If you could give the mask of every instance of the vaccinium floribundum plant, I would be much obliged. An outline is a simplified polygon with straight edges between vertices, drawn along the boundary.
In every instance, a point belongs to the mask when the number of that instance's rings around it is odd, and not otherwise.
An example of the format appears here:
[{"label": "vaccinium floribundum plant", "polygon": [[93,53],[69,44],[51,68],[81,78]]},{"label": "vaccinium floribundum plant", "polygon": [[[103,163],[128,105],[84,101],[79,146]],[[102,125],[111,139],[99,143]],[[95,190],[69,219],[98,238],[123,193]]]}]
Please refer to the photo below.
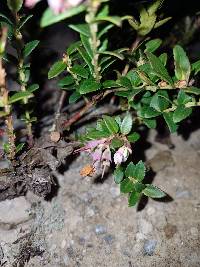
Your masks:
[{"label": "vaccinium floribundum plant", "polygon": [[[30,72],[30,65],[27,61],[27,58],[36,47],[40,41],[35,40],[25,44],[23,38],[22,31],[24,26],[32,16],[24,16],[19,13],[21,9],[23,4],[22,0],[11,1],[7,0],[7,4],[10,11],[10,17],[3,15],[5,14],[0,14],[1,22],[1,52],[0,56],[1,60],[1,94],[0,98],[2,111],[1,113],[1,117],[5,118],[6,129],[7,133],[7,142],[4,143],[4,149],[6,153],[10,159],[14,159],[16,153],[18,153],[23,147],[24,143],[15,144],[15,136],[12,115],[12,110],[15,105],[21,106],[24,112],[21,118],[25,124],[27,141],[30,146],[32,146],[33,142],[32,124],[35,120],[35,118],[31,116],[31,110],[29,104],[29,99],[33,96],[33,92],[38,89],[39,86],[36,84],[28,85]],[[17,81],[19,85],[20,89],[18,92],[11,93],[9,89],[7,88],[5,80],[5,75],[2,63],[4,61],[9,64],[12,64],[17,67]],[[6,41],[14,48],[15,52],[14,54],[10,54],[5,51]]]},{"label": "vaccinium floribundum plant", "polygon": [[[70,28],[79,33],[80,39],[69,46],[61,59],[53,64],[48,73],[48,78],[62,77],[58,80],[58,86],[62,91],[61,100],[67,98],[70,105],[79,101],[85,102],[84,106],[61,125],[62,131],[68,132],[71,126],[87,114],[90,108],[107,101],[110,95],[118,107],[118,115],[111,116],[108,114],[97,120],[96,126],[87,128],[85,135],[76,134],[82,145],[76,152],[84,151],[91,156],[91,165],[84,168],[81,172],[83,176],[92,174],[96,171],[101,171],[102,177],[108,168],[114,169],[114,181],[120,185],[121,193],[127,193],[129,197],[129,206],[135,205],[143,194],[153,198],[160,198],[165,196],[164,192],[156,186],[144,182],[146,171],[145,163],[141,161],[134,163],[134,146],[140,137],[139,128],[144,125],[149,128],[156,128],[158,119],[162,118],[166,123],[171,133],[176,132],[181,121],[191,115],[194,107],[200,106],[200,89],[196,85],[196,77],[200,71],[200,61],[191,63],[184,49],[179,45],[175,45],[172,52],[172,56],[165,53],[159,54],[159,49],[162,45],[162,39],[150,39],[151,32],[168,21],[170,17],[159,19],[159,10],[164,1],[158,0],[146,5],[139,5],[137,19],[132,16],[122,16],[110,15],[109,10],[110,1],[106,0],[70,1],[56,1],[57,5],[52,1],[48,1],[50,7],[46,10],[41,19],[41,27],[45,27],[64,19],[85,12],[85,20],[77,24],[68,24]],[[32,41],[24,46],[21,29],[29,17],[22,18],[18,13],[23,1],[16,1],[15,7],[8,1],[13,16],[11,20],[1,15],[10,33],[12,42],[16,44],[19,80],[21,90],[8,98],[2,108],[10,107],[6,118],[10,118],[13,104],[23,103],[25,111],[25,119],[27,131],[28,141],[33,139],[31,127],[33,121],[28,105],[29,100],[33,92],[39,87],[35,84],[27,88],[29,67],[26,62],[26,58],[38,44],[38,41]],[[131,47],[124,47],[112,49],[110,43],[110,34],[115,27],[122,27],[126,23],[135,34]],[[26,0],[25,4],[32,7],[37,1]],[[51,130],[57,132],[61,130],[54,124]],[[61,108],[55,117],[58,119]],[[5,86],[1,92],[7,92]]]}]

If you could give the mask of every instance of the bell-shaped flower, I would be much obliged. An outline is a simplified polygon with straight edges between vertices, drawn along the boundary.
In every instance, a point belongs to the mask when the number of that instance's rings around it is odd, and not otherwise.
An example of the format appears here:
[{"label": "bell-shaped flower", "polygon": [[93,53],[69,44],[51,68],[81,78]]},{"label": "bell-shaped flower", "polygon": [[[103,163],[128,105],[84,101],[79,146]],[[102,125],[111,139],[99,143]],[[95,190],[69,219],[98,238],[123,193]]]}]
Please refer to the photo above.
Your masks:
[{"label": "bell-shaped flower", "polygon": [[[68,8],[76,6],[82,2],[84,0],[47,0],[49,7],[52,9],[55,14],[58,14],[68,9]],[[35,5],[36,4],[42,0],[25,0],[25,6],[26,6],[30,8],[34,7]]]},{"label": "bell-shaped flower", "polygon": [[122,162],[126,162],[129,156],[132,152],[131,148],[127,146],[126,147],[125,145],[121,147],[115,152],[114,157],[114,162],[116,165],[120,165]]}]

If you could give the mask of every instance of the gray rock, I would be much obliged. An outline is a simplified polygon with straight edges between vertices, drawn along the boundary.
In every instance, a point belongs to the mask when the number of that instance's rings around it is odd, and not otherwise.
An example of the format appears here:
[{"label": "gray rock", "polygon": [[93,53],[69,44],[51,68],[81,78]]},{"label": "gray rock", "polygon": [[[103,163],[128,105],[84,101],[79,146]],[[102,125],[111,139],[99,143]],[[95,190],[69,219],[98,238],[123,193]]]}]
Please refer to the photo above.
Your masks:
[{"label": "gray rock", "polygon": [[4,256],[3,250],[1,244],[0,245],[0,265],[2,260],[3,260]]},{"label": "gray rock", "polygon": [[103,237],[105,238],[103,238],[108,245],[112,245],[115,239],[115,237],[113,235],[109,234],[105,236]]},{"label": "gray rock", "polygon": [[145,255],[152,256],[154,253],[157,243],[157,241],[155,240],[149,240],[145,241],[143,248],[144,252]]},{"label": "gray rock", "polygon": [[30,203],[23,197],[19,197],[11,200],[7,200],[0,202],[0,223],[18,225],[16,224],[22,223],[28,220],[29,219],[29,215],[27,211],[31,208]]},{"label": "gray rock", "polygon": [[96,225],[95,228],[95,232],[97,235],[104,234],[108,231],[107,230],[105,226],[101,225]]},{"label": "gray rock", "polygon": [[150,231],[151,233],[153,229],[153,225],[148,221],[144,219],[140,219],[139,224],[139,232],[143,234],[144,235],[146,235],[150,233]]},{"label": "gray rock", "polygon": [[176,190],[176,198],[187,198],[191,197],[191,192],[187,191],[189,190],[184,190],[179,188]]}]

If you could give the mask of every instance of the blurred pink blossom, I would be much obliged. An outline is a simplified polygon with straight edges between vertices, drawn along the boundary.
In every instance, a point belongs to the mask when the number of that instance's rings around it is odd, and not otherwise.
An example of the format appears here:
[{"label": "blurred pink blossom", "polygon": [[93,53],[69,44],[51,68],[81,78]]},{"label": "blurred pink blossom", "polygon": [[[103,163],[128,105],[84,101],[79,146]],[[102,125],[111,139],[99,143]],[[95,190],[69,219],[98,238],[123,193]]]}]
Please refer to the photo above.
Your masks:
[{"label": "blurred pink blossom", "polygon": [[114,161],[116,165],[120,165],[122,162],[126,162],[126,161],[131,153],[132,153],[132,151],[130,147],[123,145],[125,146],[120,147],[116,152],[114,155]]},{"label": "blurred pink blossom", "polygon": [[[49,7],[52,9],[55,14],[58,14],[62,12],[71,7],[76,6],[82,2],[84,0],[47,0],[48,2]],[[38,2],[42,0],[25,0],[25,6],[26,6],[30,8],[34,7],[34,5],[38,3]]]}]

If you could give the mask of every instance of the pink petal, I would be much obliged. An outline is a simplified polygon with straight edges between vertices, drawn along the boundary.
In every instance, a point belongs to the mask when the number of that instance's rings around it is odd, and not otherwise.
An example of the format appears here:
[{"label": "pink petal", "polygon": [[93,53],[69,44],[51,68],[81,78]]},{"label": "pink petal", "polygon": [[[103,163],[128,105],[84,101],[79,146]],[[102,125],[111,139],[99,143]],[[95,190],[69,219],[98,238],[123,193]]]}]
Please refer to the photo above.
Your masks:
[{"label": "pink petal", "polygon": [[48,0],[49,7],[52,9],[55,14],[58,14],[62,12],[63,10],[64,12],[65,6],[65,0]]},{"label": "pink petal", "polygon": [[120,165],[121,164],[123,159],[123,155],[121,154],[119,150],[114,154],[114,162],[116,165]]},{"label": "pink petal", "polygon": [[66,1],[68,2],[70,6],[76,6],[82,2],[84,0],[70,0]]},{"label": "pink petal", "polygon": [[106,140],[104,137],[103,139],[97,140],[93,140],[88,142],[85,146],[86,149],[92,149],[96,147],[100,144],[104,144]]},{"label": "pink petal", "polygon": [[102,155],[102,160],[104,160],[110,162],[111,162],[111,152],[109,146],[104,150],[104,151]]},{"label": "pink petal", "polygon": [[25,6],[30,8],[34,7],[34,5],[40,1],[42,0],[25,0]]}]

